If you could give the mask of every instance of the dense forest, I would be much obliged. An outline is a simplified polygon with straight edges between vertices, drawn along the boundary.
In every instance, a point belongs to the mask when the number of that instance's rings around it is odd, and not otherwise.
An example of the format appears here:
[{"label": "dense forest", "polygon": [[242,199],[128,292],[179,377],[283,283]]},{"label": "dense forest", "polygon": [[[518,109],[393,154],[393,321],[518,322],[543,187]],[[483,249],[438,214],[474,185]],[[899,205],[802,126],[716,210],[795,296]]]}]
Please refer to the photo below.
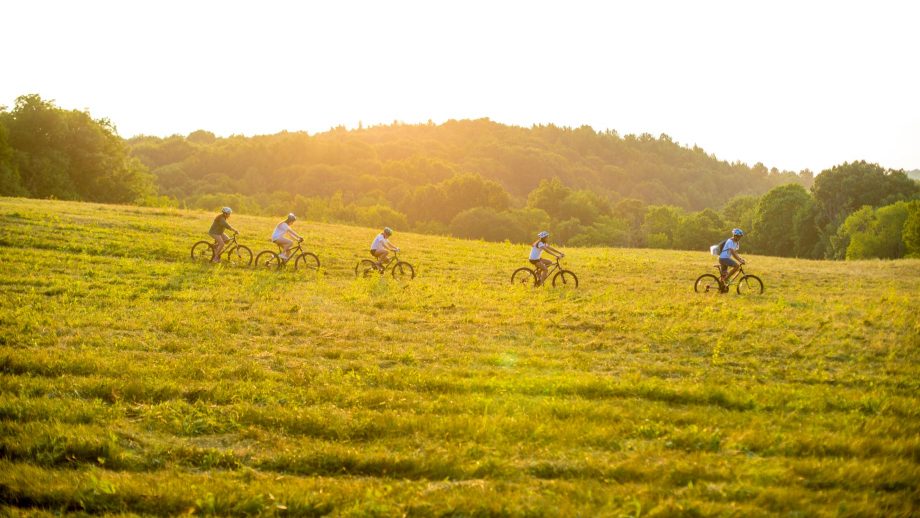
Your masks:
[{"label": "dense forest", "polygon": [[121,138],[107,119],[94,119],[86,112],[62,109],[34,94],[18,98],[14,109],[0,109],[0,195],[43,197],[211,209],[230,204],[237,212],[280,215],[292,211],[306,219],[376,226],[486,240],[529,241],[538,230],[550,229],[556,242],[569,245],[620,246],[705,250],[736,226],[749,231],[744,250],[773,255],[818,258],[900,257],[920,253],[920,210],[920,185],[905,173],[864,162],[844,163],[816,176],[810,171],[792,172],[719,160],[698,147],[681,146],[666,135],[620,135],[615,132],[547,125],[524,128],[499,124],[486,119],[410,125],[398,123],[353,130],[338,128],[318,134],[283,132],[275,135],[218,137],[203,129],[184,136]]}]

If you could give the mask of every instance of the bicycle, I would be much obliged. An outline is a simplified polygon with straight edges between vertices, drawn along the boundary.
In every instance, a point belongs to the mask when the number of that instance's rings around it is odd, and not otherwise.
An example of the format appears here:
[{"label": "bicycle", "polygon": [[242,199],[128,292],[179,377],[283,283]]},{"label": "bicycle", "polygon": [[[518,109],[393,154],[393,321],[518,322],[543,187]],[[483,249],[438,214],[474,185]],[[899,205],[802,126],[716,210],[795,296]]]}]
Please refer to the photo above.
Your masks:
[{"label": "bicycle", "polygon": [[401,260],[398,256],[398,252],[393,251],[393,257],[388,263],[384,265],[379,262],[366,259],[359,261],[355,267],[355,273],[356,277],[369,277],[372,273],[377,272],[382,276],[389,267],[393,278],[399,280],[408,278],[410,280],[415,278],[415,268],[409,263]]},{"label": "bicycle", "polygon": [[257,255],[254,267],[258,269],[279,270],[294,258],[294,271],[303,270],[309,272],[318,272],[321,263],[315,254],[302,249],[302,239],[297,242],[297,246],[289,250],[288,259],[281,259],[281,253],[284,247],[278,246],[279,250],[277,253],[269,250],[262,251]]},{"label": "bicycle", "polygon": [[[234,266],[244,267],[248,267],[252,262],[253,255],[251,250],[246,246],[239,243],[237,239],[238,234],[234,233],[220,254],[222,256],[226,254],[226,262]],[[209,262],[213,260],[215,247],[214,243],[202,240],[194,244],[191,249],[191,256],[192,260],[202,262]]]},{"label": "bicycle", "polygon": [[535,287],[540,286],[545,284],[552,273],[552,286],[563,288],[578,288],[578,279],[574,272],[564,269],[560,263],[560,258],[557,257],[555,263],[549,267],[543,282],[539,282],[536,268],[521,267],[514,271],[511,277],[512,284],[518,284],[522,285],[531,284]]},{"label": "bicycle", "polygon": [[[739,267],[735,274],[730,277],[723,282],[720,275],[706,274],[701,275],[695,282],[693,290],[697,293],[727,293],[734,282],[736,286],[736,291],[738,295],[751,294],[762,294],[764,289],[763,281],[755,275],[746,274],[743,269],[743,265],[739,265]],[[715,265],[715,267],[721,275],[721,265]]]}]

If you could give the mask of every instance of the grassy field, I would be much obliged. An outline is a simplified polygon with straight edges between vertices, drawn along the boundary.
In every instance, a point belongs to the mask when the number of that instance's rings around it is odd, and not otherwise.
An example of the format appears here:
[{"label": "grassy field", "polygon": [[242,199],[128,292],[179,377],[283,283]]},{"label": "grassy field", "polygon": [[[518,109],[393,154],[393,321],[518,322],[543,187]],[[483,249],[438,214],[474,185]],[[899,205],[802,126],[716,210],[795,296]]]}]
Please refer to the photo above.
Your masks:
[{"label": "grassy field", "polygon": [[[614,249],[568,249],[565,264],[580,275],[577,291],[512,287],[509,273],[526,262],[527,247],[396,233],[393,238],[419,273],[414,282],[354,278],[352,267],[366,252],[375,230],[298,221],[295,229],[306,236],[325,267],[319,276],[195,264],[187,257],[191,244],[204,237],[213,214],[185,211],[0,198],[0,505],[4,513],[221,514],[372,516],[917,516],[920,505],[920,262],[820,262],[749,256],[749,270],[764,279],[766,292],[759,296],[693,294],[692,281],[714,263],[708,253]],[[234,215],[231,221],[254,252],[266,249],[275,220]]]}]

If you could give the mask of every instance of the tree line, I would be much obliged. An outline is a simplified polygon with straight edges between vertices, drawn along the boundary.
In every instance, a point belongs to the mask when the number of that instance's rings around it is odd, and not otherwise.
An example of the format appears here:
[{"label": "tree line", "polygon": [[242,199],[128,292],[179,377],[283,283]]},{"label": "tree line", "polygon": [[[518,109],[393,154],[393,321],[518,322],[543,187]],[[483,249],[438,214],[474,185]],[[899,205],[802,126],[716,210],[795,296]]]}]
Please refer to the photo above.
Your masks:
[{"label": "tree line", "polygon": [[[815,176],[810,170],[794,172],[722,161],[698,147],[681,146],[666,135],[620,135],[615,132],[542,125],[526,128],[502,125],[486,119],[410,125],[397,123],[353,130],[335,128],[325,133],[282,132],[274,135],[218,137],[202,129],[185,136],[120,138],[108,119],[93,119],[87,112],[62,109],[36,95],[20,96],[12,110],[0,109],[0,194],[213,209],[227,204],[244,213],[275,215],[292,211],[309,219],[375,226],[485,240],[529,241],[537,230],[550,229],[558,243],[582,246],[619,246],[705,250],[736,226],[750,232],[744,248],[752,253],[817,258],[899,257],[912,253],[907,235],[919,184],[902,172],[863,162],[843,164]],[[888,245],[896,222],[902,223],[893,253]]]}]

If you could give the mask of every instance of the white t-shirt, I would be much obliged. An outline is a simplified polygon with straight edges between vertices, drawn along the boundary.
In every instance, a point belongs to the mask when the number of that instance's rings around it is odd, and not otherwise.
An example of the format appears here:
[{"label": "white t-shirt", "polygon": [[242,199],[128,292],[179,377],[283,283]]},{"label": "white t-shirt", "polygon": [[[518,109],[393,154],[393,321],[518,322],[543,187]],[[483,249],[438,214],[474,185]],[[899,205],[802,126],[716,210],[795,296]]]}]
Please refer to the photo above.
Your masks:
[{"label": "white t-shirt", "polygon": [[371,250],[375,251],[384,249],[384,245],[389,245],[389,242],[382,232],[375,237],[372,243]]},{"label": "white t-shirt", "polygon": [[287,232],[291,230],[290,227],[286,221],[283,221],[277,225],[272,235],[272,241],[275,241],[285,236]]},{"label": "white t-shirt", "polygon": [[722,259],[727,259],[732,258],[731,250],[737,250],[741,247],[739,243],[733,239],[728,239],[725,244],[723,248],[719,257]]},{"label": "white t-shirt", "polygon": [[537,241],[535,245],[532,248],[529,258],[531,260],[536,260],[540,259],[543,249],[549,246],[545,242],[541,241]]}]

